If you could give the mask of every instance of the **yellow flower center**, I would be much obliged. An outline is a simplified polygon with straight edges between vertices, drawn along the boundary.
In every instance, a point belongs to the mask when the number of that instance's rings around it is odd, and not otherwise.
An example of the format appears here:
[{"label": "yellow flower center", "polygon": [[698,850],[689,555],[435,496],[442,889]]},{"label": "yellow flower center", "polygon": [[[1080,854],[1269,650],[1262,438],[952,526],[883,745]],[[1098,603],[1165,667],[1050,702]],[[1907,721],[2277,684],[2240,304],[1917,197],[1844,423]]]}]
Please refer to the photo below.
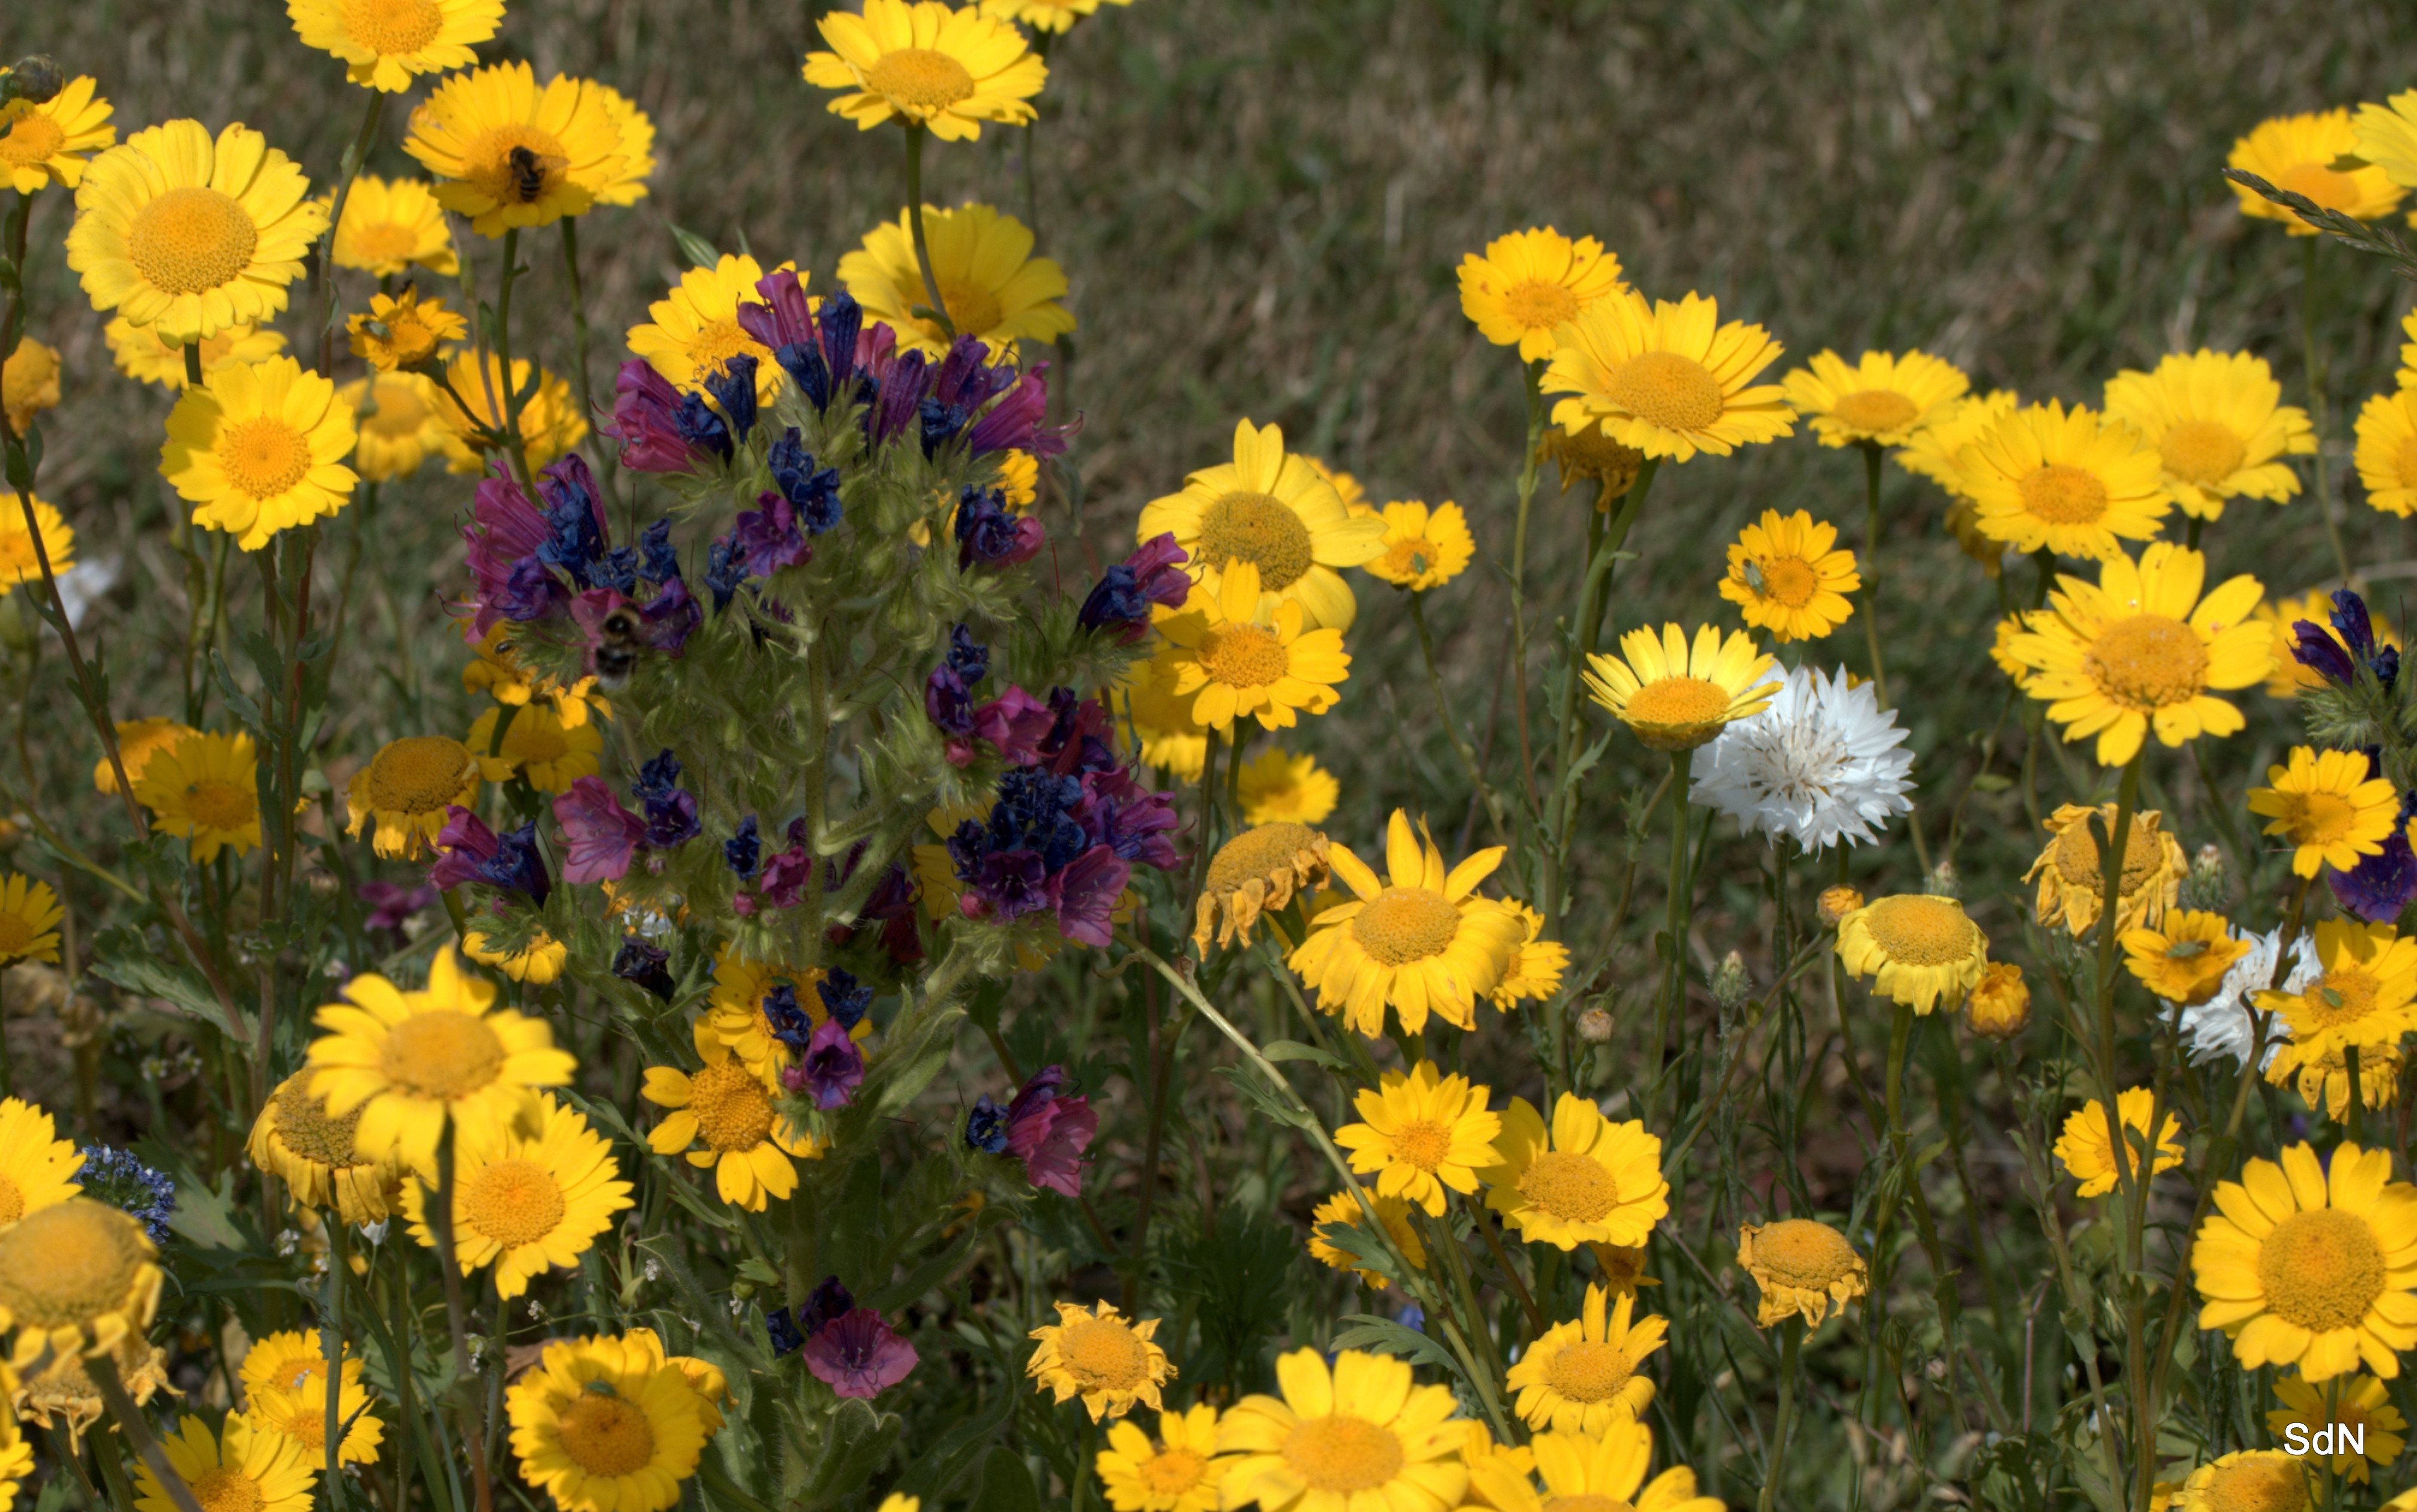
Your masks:
[{"label": "yellow flower center", "polygon": [[1591,477],[1610,483],[1615,494],[1626,492],[1642,462],[1642,452],[1604,435],[1599,424],[1591,423],[1576,435],[1558,428],[1547,435],[1546,445],[1566,475]]},{"label": "yellow flower center", "polygon": [[509,1249],[546,1238],[561,1224],[567,1210],[564,1193],[551,1172],[542,1165],[524,1159],[509,1159],[487,1164],[464,1182],[461,1202],[464,1217],[470,1228]]},{"label": "yellow flower center", "polygon": [[1399,1437],[1391,1428],[1347,1413],[1300,1421],[1285,1442],[1281,1453],[1293,1471],[1314,1490],[1339,1493],[1373,1490],[1389,1483],[1404,1466],[1406,1456]]},{"label": "yellow flower center", "polygon": [[188,785],[185,790],[185,809],[199,831],[231,832],[246,828],[257,819],[257,788],[213,776]]},{"label": "yellow flower center", "polygon": [[[954,328],[959,335],[981,335],[1003,326],[1006,314],[995,292],[979,283],[940,280],[940,297]],[[910,304],[922,304],[928,301],[920,290],[910,289]],[[936,340],[941,338],[936,322],[923,322],[928,334]]]},{"label": "yellow flower center", "polygon": [[2272,1312],[2288,1322],[2318,1333],[2357,1326],[2385,1287],[2386,1268],[2381,1248],[2371,1225],[2359,1214],[2338,1209],[2314,1209],[2296,1213],[2279,1222],[2261,1243],[2256,1270]]},{"label": "yellow flower center", "polygon": [[343,18],[346,30],[355,41],[383,56],[413,53],[437,38],[444,24],[444,11],[436,0],[344,0]]},{"label": "yellow flower center", "polygon": [[2098,523],[2108,506],[2108,493],[2103,481],[2090,470],[2062,464],[2047,464],[2034,469],[2018,481],[2017,490],[2023,508],[2030,514],[2052,525],[2087,525]]},{"label": "yellow flower center", "polygon": [[1543,1504],[1543,1512],[1634,1512],[1634,1503],[1599,1493],[1580,1493],[1548,1498]]},{"label": "yellow flower center", "polygon": [[2157,443],[2166,471],[2189,482],[2205,486],[2218,483],[2239,469],[2245,459],[2246,446],[2228,425],[2213,420],[2193,420],[2181,421],[2168,429]]},{"label": "yellow flower center", "polygon": [[1762,577],[1761,596],[1790,608],[1801,609],[1811,602],[1820,585],[1817,573],[1808,562],[1798,557],[1777,557],[1759,559],[1755,564]]},{"label": "yellow flower center", "polygon": [[1087,1392],[1129,1392],[1147,1382],[1149,1362],[1148,1345],[1124,1322],[1108,1317],[1074,1321],[1059,1330],[1058,1352],[1061,1364]]},{"label": "yellow flower center", "polygon": [[1176,1498],[1198,1486],[1208,1467],[1208,1459],[1190,1449],[1166,1448],[1137,1464],[1138,1478],[1154,1497]]},{"label": "yellow flower center", "polygon": [[736,1059],[725,1059],[704,1068],[692,1077],[690,1109],[698,1121],[701,1137],[713,1151],[725,1153],[752,1151],[771,1134],[775,1114],[768,1095],[756,1077]]},{"label": "yellow flower center", "polygon": [[223,1465],[209,1468],[189,1483],[195,1501],[204,1512],[258,1512],[266,1504],[259,1486],[239,1467]]},{"label": "yellow flower center", "polygon": [[1202,664],[1213,680],[1231,688],[1268,687],[1289,674],[1289,653],[1274,632],[1254,624],[1231,623],[1205,634],[1197,652]]},{"label": "yellow flower center", "polygon": [[565,1455],[590,1476],[616,1477],[631,1475],[646,1467],[654,1457],[655,1441],[652,1428],[642,1409],[611,1390],[589,1389],[561,1414],[556,1433]]},{"label": "yellow flower center", "polygon": [[99,1316],[126,1305],[145,1257],[142,1226],[127,1214],[92,1200],[77,1199],[38,1211],[0,1233],[0,1301],[20,1326],[40,1330],[89,1324]]},{"label": "yellow flower center", "polygon": [[64,130],[54,119],[28,101],[19,100],[0,112],[0,121],[8,124],[8,130],[0,136],[0,161],[21,167],[40,164],[61,150],[66,141]]},{"label": "yellow flower center", "polygon": [[279,416],[263,415],[236,420],[223,428],[214,452],[231,485],[258,501],[278,497],[305,481],[313,463],[308,436]]},{"label": "yellow flower center", "polygon": [[1626,359],[1610,374],[1607,394],[1622,410],[1671,432],[1695,432],[1707,429],[1721,419],[1725,410],[1724,392],[1716,376],[1701,363],[1673,352],[1650,351]]},{"label": "yellow flower center", "polygon": [[[1392,1138],[1393,1153],[1397,1159],[1431,1174],[1442,1165],[1449,1155],[1452,1141],[1450,1128],[1431,1119],[1421,1118],[1408,1121],[1397,1126]],[[1352,1202],[1350,1221],[1356,1227],[1358,1223],[1357,1203]]]},{"label": "yellow flower center", "polygon": [[[2096,894],[2103,891],[2101,852],[2095,831],[2112,820],[2104,812],[2084,816],[2060,832],[2054,847],[2054,866],[2064,884]],[[2127,835],[2119,886],[2127,897],[2159,869],[2165,858],[2154,833],[2136,815]]]},{"label": "yellow flower center", "polygon": [[1549,330],[1574,317],[1581,309],[1579,300],[1568,287],[1555,281],[1529,279],[1512,285],[1504,294],[1505,313],[1513,322],[1529,330]]},{"label": "yellow flower center", "polygon": [[434,354],[438,344],[435,333],[418,313],[416,307],[409,310],[398,307],[381,319],[388,334],[378,344],[389,351],[398,366],[417,366]]},{"label": "yellow flower center", "polygon": [[[559,139],[545,130],[522,122],[509,122],[488,129],[463,154],[464,179],[499,205],[538,203],[566,179],[570,160]],[[516,163],[514,148],[526,149]]]},{"label": "yellow flower center", "polygon": [[1612,1400],[1634,1377],[1634,1365],[1626,1351],[1604,1341],[1582,1340],[1566,1345],[1556,1352],[1545,1367],[1546,1384],[1557,1393],[1576,1402],[1598,1403]]},{"label": "yellow flower center", "polygon": [[389,1027],[380,1059],[380,1068],[388,1079],[414,1097],[450,1102],[491,1086],[501,1073],[508,1053],[494,1031],[480,1016],[464,1012],[436,1010],[418,1012]]},{"label": "yellow flower center", "polygon": [[362,432],[388,439],[399,439],[416,434],[426,421],[431,410],[409,384],[382,382],[373,388],[375,408],[360,415],[357,425]]},{"label": "yellow flower center", "polygon": [[1619,1204],[1619,1190],[1616,1179],[1603,1165],[1587,1155],[1566,1151],[1547,1151],[1535,1156],[1517,1179],[1516,1187],[1524,1198],[1556,1220],[1571,1223],[1599,1222]]},{"label": "yellow flower center", "polygon": [[24,1216],[24,1199],[22,1190],[14,1181],[5,1175],[0,1175],[0,1227],[13,1225]]},{"label": "yellow flower center", "polygon": [[963,63],[944,52],[918,47],[908,47],[886,53],[864,73],[866,87],[895,104],[918,113],[936,113],[973,96],[977,82]]},{"label": "yellow flower center", "polygon": [[1231,560],[1248,561],[1258,567],[1263,590],[1280,592],[1303,577],[1314,564],[1314,543],[1306,523],[1290,506],[1268,494],[1245,491],[1224,494],[1202,511],[1197,562],[1221,571]]},{"label": "yellow flower center", "polygon": [[1383,967],[1395,968],[1443,955],[1455,939],[1462,920],[1457,907],[1441,893],[1420,887],[1389,887],[1349,921],[1354,939]]},{"label": "yellow flower center", "polygon": [[301,1157],[330,1168],[346,1168],[356,1164],[355,1133],[366,1103],[341,1117],[328,1116],[324,1101],[307,1092],[308,1073],[282,1083],[273,1098],[276,1133],[287,1147]]},{"label": "yellow flower center", "polygon": [[1686,676],[1671,676],[1645,684],[1631,695],[1621,714],[1630,725],[1681,729],[1724,724],[1732,700],[1728,690],[1707,680]]},{"label": "yellow flower center", "polygon": [[459,799],[477,771],[475,759],[462,742],[444,737],[408,737],[388,743],[371,762],[366,788],[372,808],[380,812],[417,816],[438,813]]},{"label": "yellow flower center", "polygon": [[1848,430],[1874,435],[1900,429],[1919,418],[1921,410],[1908,397],[1893,389],[1864,389],[1841,395],[1832,406],[1832,416]]},{"label": "yellow flower center", "polygon": [[2340,794],[2326,791],[2281,793],[2285,809],[2278,818],[2285,828],[2282,832],[2295,846],[2324,845],[2338,840],[2349,832],[2358,813]]},{"label": "yellow flower center", "polygon": [[1265,879],[1291,870],[1298,859],[1309,852],[1318,833],[1304,824],[1280,821],[1255,827],[1231,840],[1213,856],[1206,876],[1205,888],[1209,894],[1230,893],[1254,879]]},{"label": "yellow flower center", "polygon": [[2371,973],[2353,968],[2328,971],[2317,985],[2303,995],[2305,1016],[2318,1029],[2334,1028],[2358,1021],[2375,1010],[2379,982]]},{"label": "yellow flower center", "polygon": [[1977,928],[1954,902],[1925,896],[1909,894],[1883,899],[1870,907],[1864,916],[1866,928],[1893,963],[1924,967],[1960,964],[1971,959],[1977,940]]},{"label": "yellow flower center", "polygon": [[2105,695],[2130,709],[2148,710],[2186,703],[2205,690],[2210,664],[2207,647],[2194,629],[2182,621],[2163,615],[2144,614],[2116,622],[2100,633],[2087,654],[2084,667]]},{"label": "yellow flower center", "polygon": [[2299,1464],[2287,1460],[2252,1459],[2214,1467],[2209,1480],[2198,1494],[2202,1504],[2212,1512],[2303,1512],[2309,1505],[2304,1472]]},{"label": "yellow flower center", "polygon": [[2355,179],[2349,175],[2335,172],[2323,162],[2306,161],[2293,164],[2282,172],[2275,180],[2278,187],[2303,195],[2324,208],[2345,211],[2352,210],[2360,202]]},{"label": "yellow flower center", "polygon": [[753,356],[761,363],[769,359],[769,353],[746,333],[734,316],[707,320],[688,344],[688,353],[701,376],[723,372],[730,358],[740,355]]},{"label": "yellow flower center", "polygon": [[249,213],[232,197],[210,188],[197,186],[171,189],[135,212],[125,237],[129,259],[150,285],[171,295],[200,294],[234,282],[251,264],[258,243],[258,231]]},{"label": "yellow flower center", "polygon": [[1826,1226],[1809,1219],[1782,1219],[1759,1229],[1753,1237],[1754,1268],[1784,1285],[1811,1290],[1825,1290],[1852,1274],[1858,1258],[1843,1235]]},{"label": "yellow flower center", "polygon": [[390,264],[408,262],[420,248],[421,239],[418,227],[406,221],[381,221],[348,226],[343,237],[346,253],[355,261]]},{"label": "yellow flower center", "polygon": [[1422,576],[1435,569],[1441,557],[1440,548],[1422,536],[1395,542],[1390,545],[1385,559],[1386,575],[1400,578]]}]

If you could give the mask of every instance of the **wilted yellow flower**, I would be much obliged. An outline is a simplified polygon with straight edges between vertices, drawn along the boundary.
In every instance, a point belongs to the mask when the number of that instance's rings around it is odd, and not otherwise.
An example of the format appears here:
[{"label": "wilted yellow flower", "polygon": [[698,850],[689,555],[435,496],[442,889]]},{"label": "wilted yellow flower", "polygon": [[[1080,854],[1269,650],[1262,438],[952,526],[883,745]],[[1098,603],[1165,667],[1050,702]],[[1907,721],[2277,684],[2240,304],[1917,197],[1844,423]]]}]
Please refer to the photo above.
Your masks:
[{"label": "wilted yellow flower", "polygon": [[1842,1313],[1847,1303],[1866,1293],[1869,1280],[1867,1264],[1839,1231],[1812,1219],[1788,1218],[1759,1226],[1741,1225],[1737,1259],[1761,1290],[1757,1323],[1765,1329],[1791,1316],[1801,1316],[1808,1329],[1819,1326],[1833,1307]]},{"label": "wilted yellow flower", "polygon": [[[2043,928],[2063,926],[2077,939],[2096,923],[2104,908],[2103,844],[2118,816],[2113,803],[2095,808],[2062,804],[2043,823],[2052,837],[2024,878],[2037,878],[2036,916]],[[2160,810],[2138,810],[2133,816],[2119,878],[2117,929],[2156,928],[2176,901],[2189,863],[2177,839],[2163,830]]]}]

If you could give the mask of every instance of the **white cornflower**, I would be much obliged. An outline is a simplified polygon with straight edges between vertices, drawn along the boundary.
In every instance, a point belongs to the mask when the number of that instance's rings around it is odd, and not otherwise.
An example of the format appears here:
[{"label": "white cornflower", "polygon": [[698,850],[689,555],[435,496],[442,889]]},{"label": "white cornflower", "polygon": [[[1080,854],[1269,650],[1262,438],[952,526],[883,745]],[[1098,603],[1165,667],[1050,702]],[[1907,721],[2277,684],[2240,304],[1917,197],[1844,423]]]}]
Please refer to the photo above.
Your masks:
[{"label": "white cornflower", "polygon": [[[2280,948],[2280,927],[2261,935],[2245,935],[2236,929],[2232,938],[2249,940],[2250,948],[2229,970],[2213,996],[2205,1003],[2184,1009],[2180,1028],[2194,1063],[2202,1063],[2220,1055],[2245,1063],[2255,1043],[2255,1023],[2273,1016],[2255,1008],[2256,994],[2269,988]],[[2288,994],[2303,993],[2323,972],[2311,937],[2303,936],[2294,967],[2276,990]],[[2282,1038],[2271,1029],[2263,1061],[2271,1062]]]},{"label": "white cornflower", "polygon": [[1717,808],[1746,829],[1794,839],[1807,850],[1878,838],[1873,826],[1909,810],[1911,753],[1899,749],[1908,733],[1895,725],[1895,711],[1879,710],[1872,684],[1851,686],[1843,668],[1828,676],[1802,666],[1787,672],[1780,691],[1761,712],[1732,724],[1695,758],[1689,801]]}]

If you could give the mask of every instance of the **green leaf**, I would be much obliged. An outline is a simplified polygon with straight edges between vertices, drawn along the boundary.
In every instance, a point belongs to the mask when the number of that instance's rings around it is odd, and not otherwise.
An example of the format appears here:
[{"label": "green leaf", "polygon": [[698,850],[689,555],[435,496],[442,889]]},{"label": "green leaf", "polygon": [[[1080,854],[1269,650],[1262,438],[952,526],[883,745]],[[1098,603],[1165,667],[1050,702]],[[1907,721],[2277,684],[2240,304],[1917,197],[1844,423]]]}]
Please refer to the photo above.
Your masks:
[{"label": "green leaf", "polygon": [[696,267],[709,268],[718,265],[721,254],[710,241],[675,223],[665,221],[665,224],[683,254]]},{"label": "green leaf", "polygon": [[1260,1046],[1261,1054],[1270,1062],[1309,1061],[1330,1069],[1344,1070],[1346,1064],[1342,1059],[1328,1051],[1304,1043],[1288,1040],[1276,1040]]},{"label": "green leaf", "polygon": [[1039,1512],[1041,1500],[1022,1454],[1003,1445],[992,1448],[983,1462],[980,1479],[972,1504],[973,1512]]},{"label": "green leaf", "polygon": [[1239,1093],[1269,1117],[1287,1126],[1307,1127],[1305,1116],[1288,1100],[1282,1097],[1267,1086],[1261,1074],[1254,1068],[1243,1066],[1223,1066],[1215,1068],[1214,1074],[1228,1079]]},{"label": "green leaf", "polygon": [[[89,970],[99,978],[138,996],[163,1000],[190,1016],[223,1030],[225,1021],[220,1003],[200,972],[158,952],[137,932],[122,926],[104,931]],[[252,1031],[240,1007],[236,1011],[248,1044]]]},{"label": "green leaf", "polygon": [[1350,1349],[1374,1350],[1409,1360],[1413,1364],[1428,1364],[1440,1367],[1465,1382],[1467,1378],[1457,1360],[1437,1340],[1394,1321],[1372,1315],[1349,1314],[1338,1318],[1338,1322],[1348,1325],[1335,1334],[1330,1344],[1336,1351]]}]

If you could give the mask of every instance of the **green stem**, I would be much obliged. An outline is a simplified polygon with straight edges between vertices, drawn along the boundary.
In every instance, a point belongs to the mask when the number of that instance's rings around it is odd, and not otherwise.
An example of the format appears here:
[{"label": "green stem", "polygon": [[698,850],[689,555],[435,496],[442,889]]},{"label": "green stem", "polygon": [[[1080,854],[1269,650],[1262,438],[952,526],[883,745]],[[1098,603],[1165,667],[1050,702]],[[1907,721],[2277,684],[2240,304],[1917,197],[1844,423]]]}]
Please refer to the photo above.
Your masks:
[{"label": "green stem", "polygon": [[329,1245],[325,1314],[320,1331],[322,1367],[326,1387],[323,1425],[324,1470],[328,1512],[342,1512],[343,1489],[340,1467],[342,1429],[341,1407],[344,1326],[344,1300],[349,1273],[348,1247],[349,1227],[339,1212],[327,1214]]},{"label": "green stem", "polygon": [[1783,1321],[1777,1412],[1772,1437],[1766,1459],[1765,1474],[1757,1503],[1758,1512],[1773,1512],[1778,1480],[1784,1466],[1794,1416],[1801,1344],[1806,1329],[1801,1318]]},{"label": "green stem", "polygon": [[205,381],[198,341],[185,343],[182,349],[186,385],[189,389],[201,389]]},{"label": "green stem", "polygon": [[1672,826],[1665,926],[1668,955],[1665,962],[1663,985],[1657,998],[1652,1053],[1646,1063],[1648,1127],[1657,1127],[1665,1055],[1674,1020],[1680,1018],[1685,990],[1685,959],[1693,893],[1688,869],[1689,794],[1693,751],[1689,748],[1669,753]]},{"label": "green stem", "polygon": [[1186,895],[1187,909],[1196,911],[1213,843],[1213,809],[1221,736],[1218,730],[1211,728],[1206,732],[1201,787],[1200,817],[1191,883]]},{"label": "green stem", "polygon": [[1408,595],[1409,606],[1428,676],[1430,691],[1451,743],[1467,774],[1486,806],[1497,844],[1510,844],[1508,820],[1500,799],[1484,778],[1475,751],[1452,711],[1440,674],[1432,635],[1423,612],[1423,592],[1413,590]]},{"label": "green stem", "polygon": [[931,316],[940,328],[945,342],[953,342],[956,331],[939,290],[928,245],[924,222],[922,187],[922,155],[926,130],[920,124],[910,124],[905,127],[906,142],[905,174],[908,220],[912,245],[929,302]]},{"label": "green stem", "polygon": [[139,1457],[180,1512],[203,1512],[190,1486],[167,1460],[143,1414],[132,1402],[118,1373],[114,1351],[104,1351],[84,1359],[85,1372],[99,1390],[110,1413]]},{"label": "green stem", "polygon": [[2345,1123],[2348,1138],[2354,1143],[2363,1143],[2363,1094],[2360,1047],[2353,1044],[2345,1046],[2344,1056],[2348,1088],[2347,1118]]},{"label": "green stem", "polygon": [[1862,618],[1875,690],[1880,708],[1891,708],[1877,618],[1880,519],[1879,511],[1882,451],[1876,443],[1861,443],[1865,466],[1866,496],[1866,525],[1863,538],[1864,558],[1862,563]]},{"label": "green stem", "polygon": [[[2122,863],[2132,829],[2146,743],[2123,768],[2115,816],[2102,851],[2102,898],[2097,938],[2094,1030],[2098,1077],[2122,1205],[2127,1211],[2133,1204],[2134,1162],[2124,1156],[2128,1147],[2117,1104],[2121,1087],[2117,1061],[2114,999]],[[2136,1230],[2126,1235],[2126,1257],[2136,1271],[2140,1262],[2141,1235]],[[2093,815],[2085,817],[2084,823],[2094,821]]]},{"label": "green stem", "polygon": [[2344,588],[2352,587],[2352,571],[2336,512],[2326,452],[2329,424],[2326,375],[2316,334],[2317,289],[2316,280],[2318,247],[2326,238],[2313,235],[2303,239],[2301,332],[2309,413],[2317,444],[2312,459],[2318,507]]},{"label": "green stem", "polygon": [[1541,812],[1535,783],[1535,761],[1529,732],[1528,674],[1528,628],[1526,613],[1525,581],[1531,505],[1538,478],[1543,430],[1546,413],[1540,386],[1545,363],[1541,359],[1525,365],[1524,380],[1528,411],[1527,435],[1517,483],[1517,500],[1512,573],[1512,596],[1517,735],[1520,742],[1521,771],[1530,814]]},{"label": "green stem", "polygon": [[470,1373],[467,1351],[466,1310],[463,1294],[463,1275],[456,1254],[453,1207],[455,1189],[455,1129],[449,1116],[437,1147],[438,1180],[428,1208],[445,1294],[452,1360],[452,1386],[456,1395],[456,1428],[462,1442],[470,1449],[477,1512],[494,1512],[494,1492],[485,1446],[485,1432],[471,1404],[479,1399],[478,1392],[459,1389]]}]

